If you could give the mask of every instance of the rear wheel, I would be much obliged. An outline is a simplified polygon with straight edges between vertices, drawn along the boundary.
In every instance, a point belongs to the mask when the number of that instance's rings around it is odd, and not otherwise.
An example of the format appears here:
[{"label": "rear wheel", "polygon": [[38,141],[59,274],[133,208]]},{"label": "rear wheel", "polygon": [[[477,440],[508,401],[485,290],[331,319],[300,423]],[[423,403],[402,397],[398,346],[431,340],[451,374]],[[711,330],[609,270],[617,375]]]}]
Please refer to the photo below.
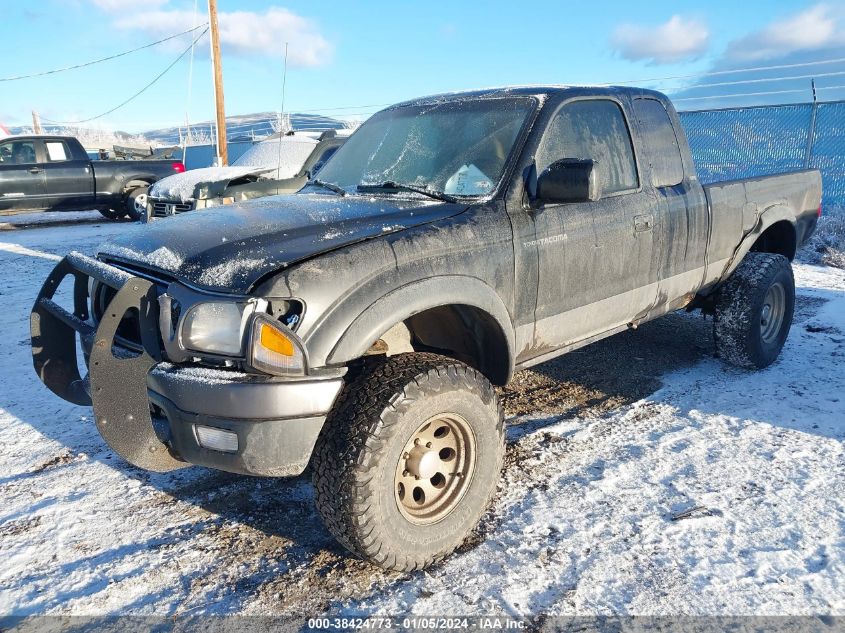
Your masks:
[{"label": "rear wheel", "polygon": [[793,315],[795,292],[793,274],[789,260],[783,255],[753,252],[748,254],[726,283],[718,292],[716,299],[715,330],[716,345],[719,356],[732,364],[747,368],[763,368],[769,365],[778,357],[790,330]]},{"label": "rear wheel", "polygon": [[397,570],[420,569],[443,558],[459,546],[479,521],[494,491],[502,465],[504,450],[503,414],[493,387],[481,374],[456,360],[432,354],[401,354],[371,364],[349,384],[321,434],[312,461],[317,507],[328,529],[345,546],[354,553],[382,567]]},{"label": "rear wheel", "polygon": [[144,218],[147,213],[147,207],[149,186],[142,186],[134,189],[129,193],[126,199],[126,213],[131,220],[138,221]]}]

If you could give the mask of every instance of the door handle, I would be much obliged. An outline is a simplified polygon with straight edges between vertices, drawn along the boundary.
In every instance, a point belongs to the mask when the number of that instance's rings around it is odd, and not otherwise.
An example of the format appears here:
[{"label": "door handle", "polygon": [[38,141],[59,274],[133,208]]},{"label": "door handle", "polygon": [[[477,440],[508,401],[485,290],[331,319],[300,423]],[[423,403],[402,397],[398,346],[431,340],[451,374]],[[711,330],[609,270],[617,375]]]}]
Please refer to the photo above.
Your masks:
[{"label": "door handle", "polygon": [[639,215],[634,217],[635,232],[641,232],[650,231],[653,229],[654,221],[653,215],[649,214],[647,215]]},{"label": "door handle", "polygon": [[42,169],[38,167],[32,167],[27,171],[32,174],[37,174],[42,172]]}]

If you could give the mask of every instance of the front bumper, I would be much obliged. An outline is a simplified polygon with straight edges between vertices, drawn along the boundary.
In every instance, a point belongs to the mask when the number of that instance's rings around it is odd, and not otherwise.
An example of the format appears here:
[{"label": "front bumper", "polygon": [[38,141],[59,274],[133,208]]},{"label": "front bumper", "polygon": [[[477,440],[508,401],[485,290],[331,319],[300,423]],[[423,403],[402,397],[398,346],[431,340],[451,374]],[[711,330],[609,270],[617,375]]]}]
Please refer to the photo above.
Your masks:
[{"label": "front bumper", "polygon": [[[31,314],[31,331],[34,368],[40,379],[57,395],[78,405],[93,405],[95,424],[106,442],[130,464],[161,473],[194,464],[240,473],[265,476],[290,476],[303,472],[325,419],[343,385],[341,374],[290,379],[187,366],[178,366],[163,362],[162,345],[158,329],[156,288],[150,281],[78,253],[71,253],[56,266],[39,293]],[[88,282],[90,277],[117,290],[95,329],[88,311]],[[114,344],[118,327],[129,310],[135,312],[143,350],[134,353]],[[224,451],[202,447],[197,434],[197,425],[233,432],[237,437],[237,449]],[[74,277],[73,310],[72,314],[52,300],[64,277]],[[82,379],[77,360],[77,334],[88,359],[89,375]]]},{"label": "front bumper", "polygon": [[[155,367],[147,376],[148,395],[153,407],[154,426],[164,424],[166,442],[178,456],[189,463],[237,473],[265,476],[291,476],[299,474],[305,469],[327,414],[344,384],[342,378],[323,378],[315,380],[282,381],[233,372],[180,367],[162,364]],[[198,425],[228,431],[237,435],[237,451],[226,452],[202,447],[197,433]]]}]

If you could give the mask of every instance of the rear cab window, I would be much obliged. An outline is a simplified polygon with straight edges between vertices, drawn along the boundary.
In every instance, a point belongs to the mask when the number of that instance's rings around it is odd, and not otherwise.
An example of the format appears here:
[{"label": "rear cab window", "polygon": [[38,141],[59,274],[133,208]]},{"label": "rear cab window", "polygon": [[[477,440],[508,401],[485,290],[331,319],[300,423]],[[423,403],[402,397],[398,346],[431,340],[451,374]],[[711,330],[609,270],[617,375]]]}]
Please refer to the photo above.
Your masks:
[{"label": "rear cab window", "polygon": [[621,107],[611,99],[585,99],[565,103],[558,111],[549,125],[536,159],[538,175],[554,162],[564,159],[592,159],[596,164],[596,169],[601,179],[603,196],[638,190],[639,179],[634,151],[629,128]]},{"label": "rear cab window", "polygon": [[652,98],[636,98],[633,103],[634,112],[640,126],[643,148],[650,165],[652,185],[657,188],[675,186],[681,183],[684,177],[683,161],[677,136],[668,113],[661,102]]},{"label": "rear cab window", "polygon": [[64,142],[52,140],[50,141],[45,141],[45,145],[47,158],[50,162],[57,162],[66,161],[71,159],[70,153],[68,150],[67,146]]}]

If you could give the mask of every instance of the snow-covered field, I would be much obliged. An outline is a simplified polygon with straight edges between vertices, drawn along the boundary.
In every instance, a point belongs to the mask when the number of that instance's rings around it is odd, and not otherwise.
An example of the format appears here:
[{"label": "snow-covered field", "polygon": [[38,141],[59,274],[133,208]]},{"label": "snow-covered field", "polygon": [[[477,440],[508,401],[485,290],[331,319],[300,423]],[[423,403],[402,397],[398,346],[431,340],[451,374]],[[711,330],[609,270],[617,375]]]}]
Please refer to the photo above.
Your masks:
[{"label": "snow-covered field", "polygon": [[[88,409],[69,405],[46,391],[31,370],[27,315],[38,288],[58,257],[72,248],[87,251],[127,226],[106,223],[8,232],[0,235],[0,362],[0,562],[0,614],[79,614],[318,613],[529,614],[845,614],[845,270],[796,264],[799,293],[795,325],[779,362],[757,374],[729,368],[710,358],[710,324],[695,316],[672,316],[520,375],[504,394],[506,403],[530,398],[538,409],[510,420],[508,459],[497,500],[478,533],[455,556],[425,573],[387,574],[346,556],[319,524],[307,479],[261,480],[194,468],[163,475],[142,472],[116,458],[97,434]],[[660,380],[654,384],[626,379],[634,372]]]}]

